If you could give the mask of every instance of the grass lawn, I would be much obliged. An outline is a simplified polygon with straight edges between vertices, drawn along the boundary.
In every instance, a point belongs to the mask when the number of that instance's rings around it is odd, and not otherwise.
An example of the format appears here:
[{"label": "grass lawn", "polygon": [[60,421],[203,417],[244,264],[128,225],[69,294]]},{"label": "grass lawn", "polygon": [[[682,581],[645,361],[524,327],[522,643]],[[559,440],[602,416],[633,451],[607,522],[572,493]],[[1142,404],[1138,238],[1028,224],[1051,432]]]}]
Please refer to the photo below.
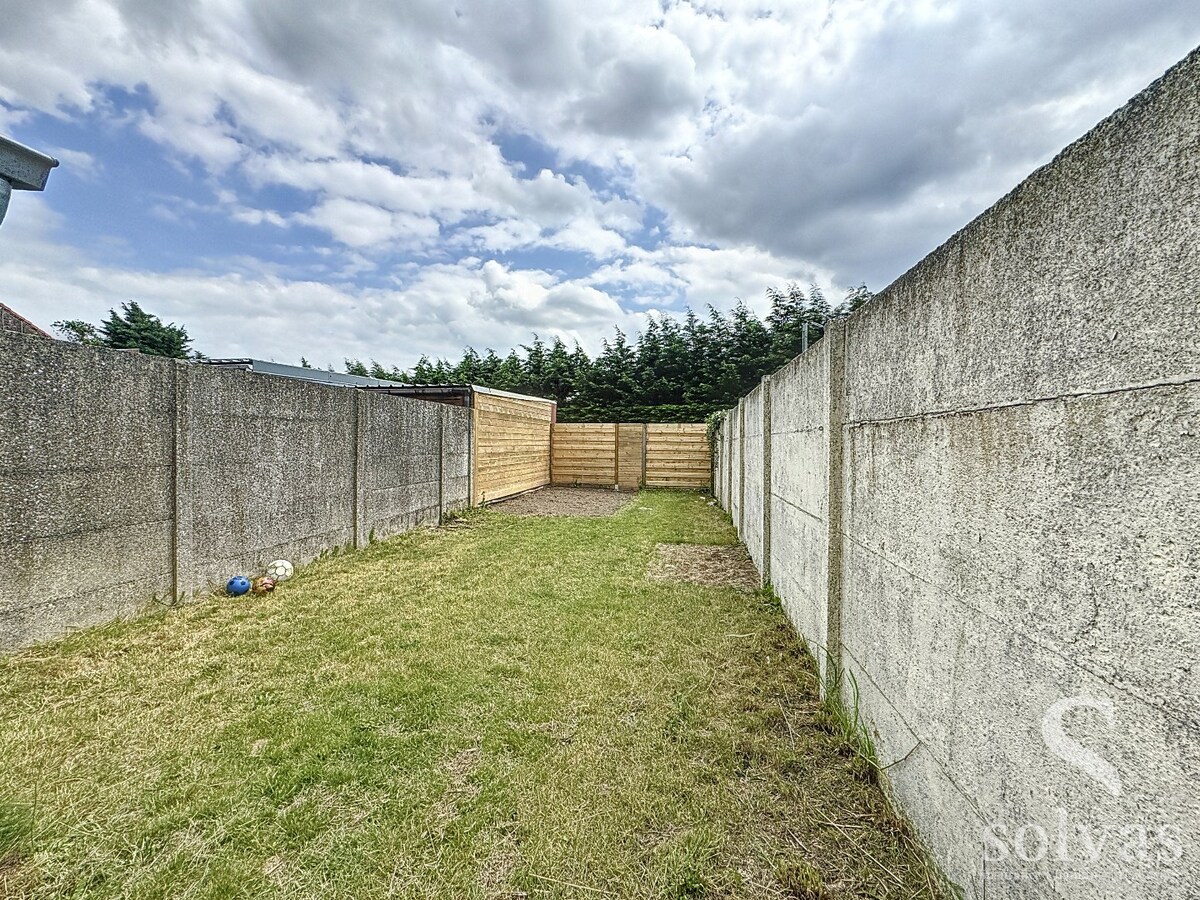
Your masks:
[{"label": "grass lawn", "polygon": [[873,783],[871,768],[844,745],[820,709],[812,665],[770,594],[645,579],[656,542],[735,544],[727,519],[697,495],[649,492],[610,518],[515,517],[495,510],[473,510],[456,528],[426,529],[308,565],[266,600],[215,598],[146,618],[98,628],[0,660],[0,897],[345,897],[482,898],[937,897],[932,874]]}]

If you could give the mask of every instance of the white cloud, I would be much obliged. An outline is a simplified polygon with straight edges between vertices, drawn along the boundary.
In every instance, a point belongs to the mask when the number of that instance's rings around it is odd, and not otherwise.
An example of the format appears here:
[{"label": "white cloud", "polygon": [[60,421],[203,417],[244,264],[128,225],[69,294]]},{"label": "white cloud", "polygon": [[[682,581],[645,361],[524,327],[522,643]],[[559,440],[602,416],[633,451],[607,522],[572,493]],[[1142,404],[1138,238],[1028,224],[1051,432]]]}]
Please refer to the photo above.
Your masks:
[{"label": "white cloud", "polygon": [[[137,270],[133,258],[71,249],[91,242],[40,212],[16,241],[10,223],[0,235],[1,283],[17,306],[39,304],[55,319],[89,308],[93,318],[134,295],[191,325],[212,353],[225,341],[334,361],[347,354],[410,363],[420,352],[451,353],[464,343],[506,345],[558,328],[594,346],[612,324],[632,327],[648,307],[713,304],[725,309],[739,296],[761,309],[764,287],[793,279],[835,290],[866,278],[877,289],[1200,41],[1200,6],[1189,0],[1063,0],[886,0],[722,3],[597,0],[593,3],[357,0],[339,5],[313,0],[8,0],[0,43],[0,128],[20,133],[42,112],[68,125],[88,114],[114,129],[135,128],[172,160],[199,163],[218,199],[150,197],[144,207],[199,228],[219,227],[220,219],[273,231],[296,267],[234,259],[199,260],[189,273]],[[503,265],[495,255],[565,250],[580,254],[582,274]],[[501,153],[504,135],[531,136],[554,161],[530,172]],[[65,169],[114,177],[119,169],[87,145],[62,150]],[[648,215],[660,223],[662,246],[648,251],[640,228]],[[299,243],[303,225],[329,237],[311,248]],[[111,98],[112,87],[137,94],[132,111]],[[279,315],[274,329],[237,328]],[[288,188],[288,205],[271,205],[276,188]]]}]

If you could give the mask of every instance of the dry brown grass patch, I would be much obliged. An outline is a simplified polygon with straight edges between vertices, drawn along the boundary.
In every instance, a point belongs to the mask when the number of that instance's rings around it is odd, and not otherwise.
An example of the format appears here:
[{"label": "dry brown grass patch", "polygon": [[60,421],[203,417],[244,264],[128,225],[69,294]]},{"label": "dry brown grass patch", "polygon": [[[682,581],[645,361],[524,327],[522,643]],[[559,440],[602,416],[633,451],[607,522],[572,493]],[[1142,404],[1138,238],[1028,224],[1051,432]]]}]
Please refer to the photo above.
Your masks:
[{"label": "dry brown grass patch", "polygon": [[731,587],[741,591],[752,592],[760,587],[758,574],[746,549],[741,544],[732,546],[658,543],[648,568],[647,577],[656,580],[671,580],[718,587]]},{"label": "dry brown grass patch", "polygon": [[524,516],[564,516],[605,517],[613,515],[629,504],[637,495],[630,493],[620,493],[612,489],[603,488],[554,486],[542,488],[495,504],[493,508],[506,514]]}]

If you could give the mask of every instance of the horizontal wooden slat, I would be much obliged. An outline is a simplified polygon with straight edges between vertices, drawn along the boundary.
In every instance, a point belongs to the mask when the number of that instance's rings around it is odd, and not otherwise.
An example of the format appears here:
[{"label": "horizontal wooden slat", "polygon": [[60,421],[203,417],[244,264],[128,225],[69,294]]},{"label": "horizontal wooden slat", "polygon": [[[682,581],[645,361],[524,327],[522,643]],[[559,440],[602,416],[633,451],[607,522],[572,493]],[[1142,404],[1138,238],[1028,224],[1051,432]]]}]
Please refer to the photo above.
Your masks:
[{"label": "horizontal wooden slat", "polygon": [[644,476],[647,486],[688,489],[708,488],[711,480],[711,464],[706,425],[696,423],[656,423],[647,425],[622,423],[556,423],[552,430],[551,472],[553,484],[591,484],[609,486],[619,480],[623,486],[635,486]]},{"label": "horizontal wooden slat", "polygon": [[475,502],[495,500],[549,483],[550,459],[551,403],[477,393],[473,395],[475,434]]}]

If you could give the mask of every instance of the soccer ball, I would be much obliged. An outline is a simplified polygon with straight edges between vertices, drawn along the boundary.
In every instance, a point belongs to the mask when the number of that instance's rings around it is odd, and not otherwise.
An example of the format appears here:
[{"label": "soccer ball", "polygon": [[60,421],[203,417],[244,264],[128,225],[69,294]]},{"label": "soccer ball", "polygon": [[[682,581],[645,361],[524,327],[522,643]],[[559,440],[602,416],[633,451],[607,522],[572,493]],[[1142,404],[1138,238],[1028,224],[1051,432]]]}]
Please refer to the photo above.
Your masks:
[{"label": "soccer ball", "polygon": [[274,579],[268,576],[264,576],[254,580],[253,589],[256,594],[266,594],[275,589],[276,583]]},{"label": "soccer ball", "polygon": [[294,571],[293,565],[287,560],[279,559],[270,563],[266,569],[266,575],[272,579],[277,583],[285,580],[291,577]]},{"label": "soccer ball", "polygon": [[230,578],[226,585],[226,591],[229,596],[239,596],[243,595],[249,591],[251,587],[250,581],[246,577],[238,575]]}]

